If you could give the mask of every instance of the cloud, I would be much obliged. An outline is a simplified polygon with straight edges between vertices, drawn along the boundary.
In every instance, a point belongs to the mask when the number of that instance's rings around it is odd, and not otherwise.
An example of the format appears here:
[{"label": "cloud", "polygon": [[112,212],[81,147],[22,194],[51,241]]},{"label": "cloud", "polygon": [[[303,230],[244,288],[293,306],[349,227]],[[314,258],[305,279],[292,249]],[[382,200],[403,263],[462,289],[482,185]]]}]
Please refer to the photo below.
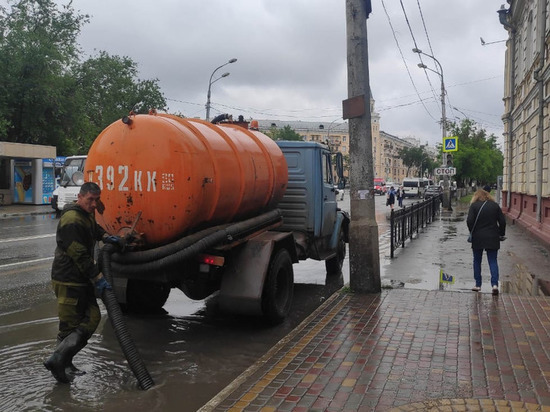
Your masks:
[{"label": "cloud", "polygon": [[[171,110],[190,116],[204,117],[208,82],[213,69],[236,57],[238,62],[223,67],[217,74],[229,71],[231,75],[212,85],[212,114],[226,112],[247,117],[313,121],[331,121],[342,116],[342,100],[347,98],[346,2],[330,0],[242,0],[235,2],[216,0],[193,1],[161,0],[156,2],[142,1],[73,0],[73,7],[92,16],[90,23],[84,26],[79,41],[87,56],[104,49],[111,54],[128,56],[138,63],[141,78],[158,78]],[[503,129],[500,117],[503,111],[504,55],[505,43],[482,46],[478,38],[483,37],[488,42],[507,38],[507,34],[498,21],[500,2],[471,0],[456,1],[422,0],[414,2],[387,0],[372,0],[373,11],[367,22],[371,90],[381,117],[382,130],[401,137],[414,136],[435,145],[441,138],[440,76],[416,67],[421,60],[411,49],[416,46],[437,59],[443,67],[448,117],[452,120],[468,115],[483,125],[490,133],[501,134]],[[434,71],[439,69],[432,59],[422,56],[422,61]]]}]

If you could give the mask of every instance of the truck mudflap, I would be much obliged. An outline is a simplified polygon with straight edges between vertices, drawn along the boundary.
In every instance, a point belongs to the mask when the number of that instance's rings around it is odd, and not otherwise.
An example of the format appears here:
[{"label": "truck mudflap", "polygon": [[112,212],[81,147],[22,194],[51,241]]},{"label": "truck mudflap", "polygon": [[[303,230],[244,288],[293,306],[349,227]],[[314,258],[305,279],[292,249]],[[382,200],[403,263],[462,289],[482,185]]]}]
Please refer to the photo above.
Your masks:
[{"label": "truck mudflap", "polygon": [[337,214],[336,222],[335,223],[334,228],[329,244],[329,249],[337,251],[338,243],[341,237],[340,233],[343,229],[343,234],[345,242],[349,244],[349,226],[350,218],[348,213],[344,211],[339,210]]},{"label": "truck mudflap", "polygon": [[[256,316],[264,316],[272,323],[280,322],[288,312],[292,298],[293,279],[292,264],[298,261],[293,234],[289,232],[283,232],[267,231],[249,240],[235,253],[224,272],[219,294],[219,305],[222,310],[233,313]],[[288,260],[289,265],[281,271],[283,278],[272,282],[268,279],[270,270],[278,271],[278,268],[273,268],[273,260],[282,261]],[[274,287],[274,282],[279,290],[275,291],[266,291],[263,286]]]}]

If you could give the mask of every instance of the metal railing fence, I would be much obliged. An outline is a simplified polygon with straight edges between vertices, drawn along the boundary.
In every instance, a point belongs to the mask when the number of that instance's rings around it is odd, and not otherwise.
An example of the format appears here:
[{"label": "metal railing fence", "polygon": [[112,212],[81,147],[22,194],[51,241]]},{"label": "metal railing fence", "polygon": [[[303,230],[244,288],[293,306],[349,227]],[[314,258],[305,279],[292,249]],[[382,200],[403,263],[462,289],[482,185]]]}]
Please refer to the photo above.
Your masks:
[{"label": "metal railing fence", "polygon": [[394,258],[394,251],[399,247],[405,247],[405,240],[412,239],[413,235],[433,221],[434,217],[439,213],[442,199],[441,194],[418,203],[414,203],[410,206],[397,210],[392,210],[390,217],[390,233],[391,237],[390,244],[391,251],[390,256]]}]

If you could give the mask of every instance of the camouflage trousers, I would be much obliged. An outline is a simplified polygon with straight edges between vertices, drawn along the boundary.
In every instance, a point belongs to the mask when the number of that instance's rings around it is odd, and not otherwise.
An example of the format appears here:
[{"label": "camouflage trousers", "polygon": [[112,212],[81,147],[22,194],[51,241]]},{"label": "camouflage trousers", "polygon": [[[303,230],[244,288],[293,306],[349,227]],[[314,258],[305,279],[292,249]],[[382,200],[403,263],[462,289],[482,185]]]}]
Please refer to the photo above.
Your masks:
[{"label": "camouflage trousers", "polygon": [[62,340],[77,328],[86,333],[87,339],[90,338],[97,328],[101,319],[101,315],[99,307],[96,300],[94,287],[91,283],[87,284],[80,284],[56,281],[52,279],[52,284],[57,300],[59,323],[59,328],[58,339]]}]

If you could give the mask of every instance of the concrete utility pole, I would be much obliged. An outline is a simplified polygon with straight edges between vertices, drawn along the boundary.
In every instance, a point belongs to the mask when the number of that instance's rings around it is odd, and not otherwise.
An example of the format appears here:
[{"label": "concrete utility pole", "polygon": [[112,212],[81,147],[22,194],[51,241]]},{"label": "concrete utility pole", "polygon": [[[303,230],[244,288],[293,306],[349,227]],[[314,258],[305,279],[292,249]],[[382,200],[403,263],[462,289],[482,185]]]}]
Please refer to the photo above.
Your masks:
[{"label": "concrete utility pole", "polygon": [[372,139],[368,58],[367,31],[366,21],[370,6],[370,0],[346,0],[347,49],[348,63],[348,99],[343,102],[345,119],[349,119],[350,151],[350,195],[351,217],[349,251],[350,249],[350,286],[352,290],[360,292],[377,293],[381,292],[378,228],[375,217],[374,174],[372,151]]}]

